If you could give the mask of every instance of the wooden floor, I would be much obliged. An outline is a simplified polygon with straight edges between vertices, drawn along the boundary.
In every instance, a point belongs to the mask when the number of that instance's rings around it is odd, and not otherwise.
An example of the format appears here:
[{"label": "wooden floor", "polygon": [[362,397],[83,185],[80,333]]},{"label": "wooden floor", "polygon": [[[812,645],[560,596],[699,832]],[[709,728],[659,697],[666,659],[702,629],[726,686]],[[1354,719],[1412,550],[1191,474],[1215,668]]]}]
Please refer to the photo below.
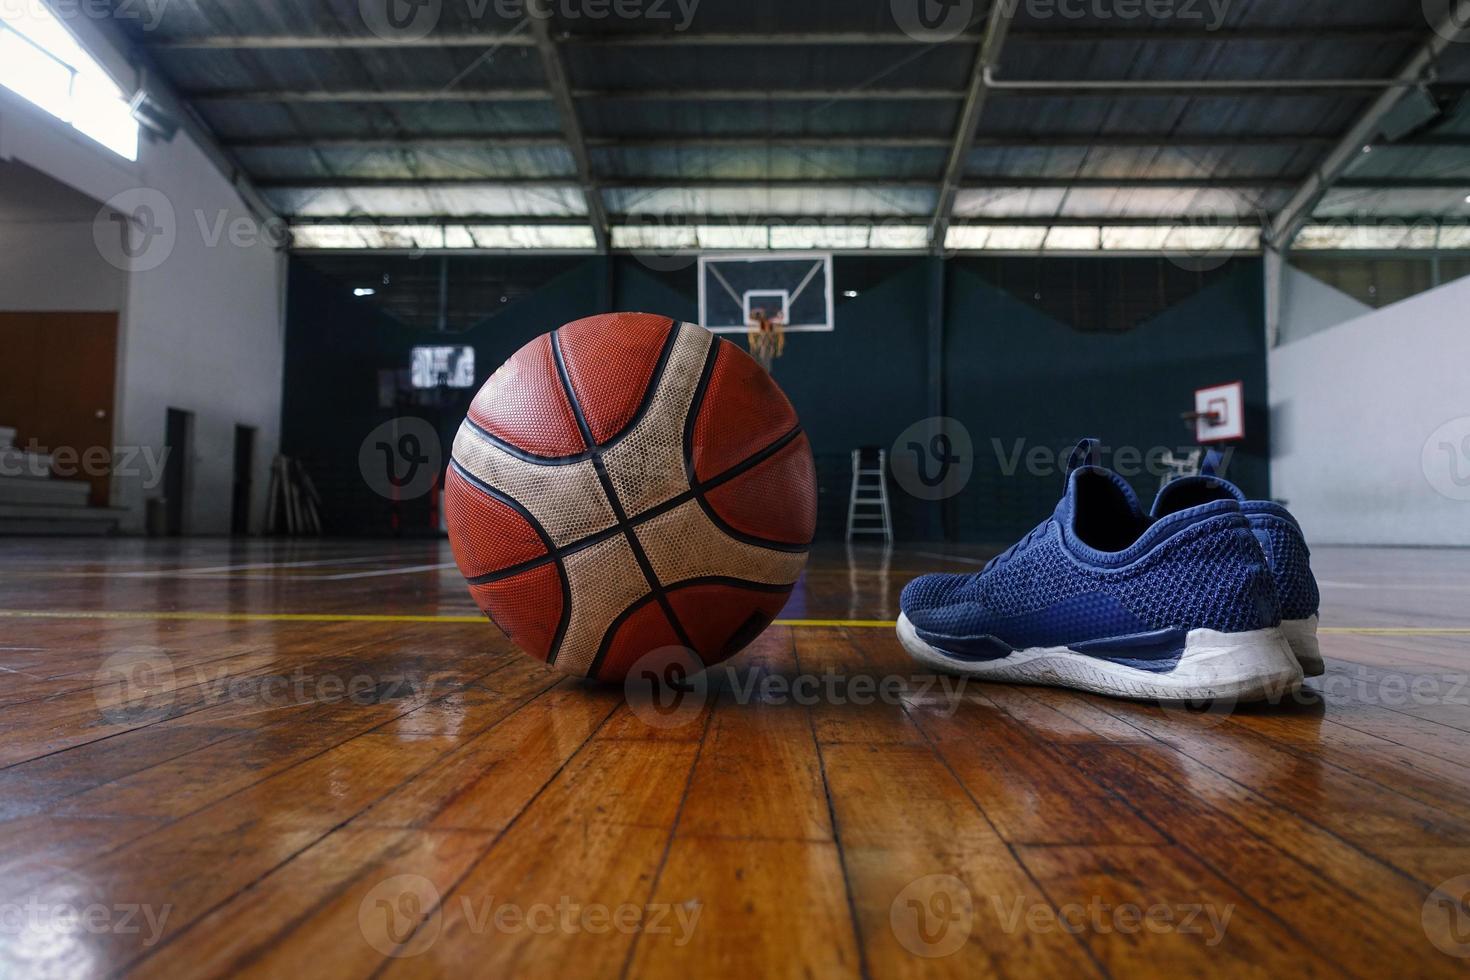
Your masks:
[{"label": "wooden floor", "polygon": [[976,568],[974,555],[821,551],[785,616],[715,680],[711,702],[628,706],[620,692],[564,679],[518,655],[475,612],[441,544],[77,542],[0,541],[0,976],[446,975],[595,977],[1198,974],[1465,975],[1469,944],[1470,820],[1470,552],[1320,549],[1329,673],[1285,706],[1201,713],[1043,689],[971,685],[956,694],[908,664],[891,631],[898,589],[919,570]]}]

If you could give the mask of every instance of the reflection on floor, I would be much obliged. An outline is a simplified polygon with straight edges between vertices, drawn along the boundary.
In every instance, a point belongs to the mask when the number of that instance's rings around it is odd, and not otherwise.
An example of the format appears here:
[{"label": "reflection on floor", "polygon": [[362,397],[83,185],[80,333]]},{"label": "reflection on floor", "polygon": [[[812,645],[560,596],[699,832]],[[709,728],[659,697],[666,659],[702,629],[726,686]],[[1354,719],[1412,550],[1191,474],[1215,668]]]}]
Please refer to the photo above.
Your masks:
[{"label": "reflection on floor", "polygon": [[472,606],[444,545],[438,543],[3,542],[0,552],[0,975],[285,975],[303,970],[341,976],[444,974],[599,976],[762,974],[881,976],[924,970],[1040,975],[1266,971],[1462,974],[1470,948],[1462,904],[1470,875],[1470,552],[1320,549],[1329,673],[1283,705],[1208,711],[1109,700],[1057,690],[966,685],[916,672],[888,629],[902,584],[922,570],[975,570],[986,556],[967,549],[822,547],[781,621],[703,688],[654,704],[555,674],[517,654]]}]

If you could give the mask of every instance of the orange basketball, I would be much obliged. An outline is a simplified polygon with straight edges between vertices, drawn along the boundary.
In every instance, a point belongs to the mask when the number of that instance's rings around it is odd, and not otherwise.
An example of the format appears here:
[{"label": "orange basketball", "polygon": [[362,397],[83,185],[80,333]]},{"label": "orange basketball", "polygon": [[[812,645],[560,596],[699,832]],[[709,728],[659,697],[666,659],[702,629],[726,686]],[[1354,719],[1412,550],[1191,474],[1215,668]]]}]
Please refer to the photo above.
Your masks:
[{"label": "orange basketball", "polygon": [[620,681],[642,655],[673,645],[693,650],[706,666],[727,659],[755,638],[780,612],[806,562],[816,518],[816,480],[810,449],[792,406],[768,374],[740,348],[696,325],[648,314],[619,313],[580,319],[529,343],[508,360],[480,389],[455,440],[444,495],[452,551],[478,605],[523,651],[570,674]]}]

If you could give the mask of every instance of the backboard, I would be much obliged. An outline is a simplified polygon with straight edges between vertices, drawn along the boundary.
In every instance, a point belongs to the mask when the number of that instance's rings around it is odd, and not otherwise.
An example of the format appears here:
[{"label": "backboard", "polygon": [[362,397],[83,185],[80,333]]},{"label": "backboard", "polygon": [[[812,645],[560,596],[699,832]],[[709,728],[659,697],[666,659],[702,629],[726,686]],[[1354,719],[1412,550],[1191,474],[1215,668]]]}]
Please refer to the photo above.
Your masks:
[{"label": "backboard", "polygon": [[746,333],[750,328],[753,311],[762,308],[770,319],[780,316],[783,329],[788,332],[833,331],[833,297],[832,256],[828,253],[796,253],[710,254],[699,257],[699,324],[716,333]]},{"label": "backboard", "polygon": [[1236,382],[1196,390],[1193,412],[1188,413],[1194,424],[1196,441],[1201,444],[1241,440],[1245,437],[1243,382]]}]

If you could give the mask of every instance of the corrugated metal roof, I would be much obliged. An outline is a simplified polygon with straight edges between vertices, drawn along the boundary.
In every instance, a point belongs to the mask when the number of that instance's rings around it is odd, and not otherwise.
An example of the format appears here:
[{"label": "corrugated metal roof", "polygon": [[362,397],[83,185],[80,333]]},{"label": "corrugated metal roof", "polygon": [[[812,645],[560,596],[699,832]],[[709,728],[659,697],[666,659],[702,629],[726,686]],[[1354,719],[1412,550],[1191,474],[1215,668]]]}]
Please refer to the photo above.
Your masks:
[{"label": "corrugated metal roof", "polygon": [[[121,20],[276,208],[292,218],[581,218],[594,194],[617,225],[631,215],[687,215],[733,223],[756,216],[932,218],[988,10],[985,0],[974,0],[964,33],[941,43],[916,43],[901,32],[905,0],[706,0],[695,4],[626,0],[627,6],[560,0],[549,32],[569,83],[591,171],[581,173],[543,69],[543,54],[515,0],[445,0],[399,10],[438,17],[399,27],[373,15],[375,0],[169,0],[157,24],[122,16],[123,0],[112,0]],[[1377,94],[1363,89],[1209,93],[991,90],[961,169],[955,221],[1107,221],[1238,218],[1256,225],[1278,211]],[[1421,0],[1236,0],[1220,8],[1202,1],[1020,3],[996,73],[998,79],[1062,82],[1377,79],[1393,76],[1431,32]],[[1451,44],[1437,66],[1433,92],[1441,114],[1398,144],[1378,143],[1319,204],[1317,216],[1464,216],[1470,185],[1470,44]]]}]

